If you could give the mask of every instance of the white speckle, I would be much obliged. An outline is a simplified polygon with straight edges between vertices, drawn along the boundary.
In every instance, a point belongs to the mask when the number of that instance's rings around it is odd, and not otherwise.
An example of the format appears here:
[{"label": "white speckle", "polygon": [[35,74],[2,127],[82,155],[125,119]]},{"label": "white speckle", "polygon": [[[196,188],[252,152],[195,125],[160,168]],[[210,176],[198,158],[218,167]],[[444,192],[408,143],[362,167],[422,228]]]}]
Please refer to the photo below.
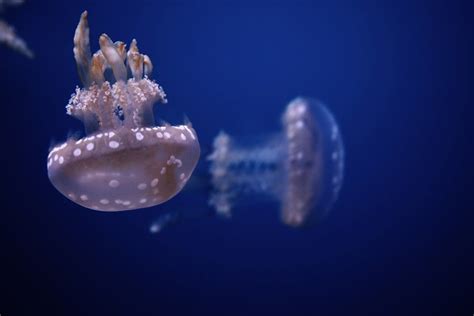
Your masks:
[{"label": "white speckle", "polygon": [[337,138],[338,130],[336,126],[333,126],[332,131],[332,137],[331,135],[332,140],[336,140]]},{"label": "white speckle", "polygon": [[57,161],[59,157],[57,153],[54,157],[54,161]]},{"label": "white speckle", "polygon": [[301,115],[305,113],[306,111],[306,107],[302,104],[298,106],[297,110],[299,115]]},{"label": "white speckle", "polygon": [[161,132],[157,132],[156,134],[158,138],[162,138],[163,136],[163,134]]},{"label": "white speckle", "polygon": [[153,194],[157,195],[159,193],[159,189],[154,189],[153,192]]},{"label": "white speckle", "polygon": [[185,177],[185,174],[183,173],[181,173],[180,178],[182,181]]},{"label": "white speckle", "polygon": [[139,141],[143,140],[144,137],[142,133],[138,132],[135,134],[137,140]]},{"label": "white speckle", "polygon": [[84,194],[80,196],[80,199],[83,201],[87,201],[88,199],[87,195],[84,195]]},{"label": "white speckle", "polygon": [[73,151],[73,155],[76,156],[76,157],[81,155],[81,149],[77,148]]},{"label": "white speckle", "polygon": [[[150,185],[153,187],[157,186],[157,185],[159,181],[159,179],[155,178],[151,181]],[[163,172],[163,169],[162,170]]]},{"label": "white speckle", "polygon": [[131,204],[131,202],[129,201],[123,201],[122,204],[126,206]]},{"label": "white speckle", "polygon": [[114,201],[116,204],[121,204],[124,202],[122,200],[118,199]]},{"label": "white speckle", "polygon": [[182,132],[180,136],[183,141],[187,140],[186,139],[186,137]]},{"label": "white speckle", "polygon": [[65,157],[61,156],[59,158],[59,164],[63,164],[64,160],[64,158]]},{"label": "white speckle", "polygon": [[151,131],[152,129],[148,127],[144,129],[147,131]]},{"label": "white speckle", "polygon": [[166,173],[166,167],[162,167],[161,171],[160,172],[162,175]]},{"label": "white speckle", "polygon": [[75,200],[76,198],[74,194],[73,193],[69,193],[68,196],[71,200]]},{"label": "white speckle", "polygon": [[108,135],[107,131],[105,134],[104,132],[104,136],[108,136]]},{"label": "white speckle", "polygon": [[109,200],[105,199],[102,199],[101,198],[100,203],[105,205],[108,204],[109,204]]},{"label": "white speckle", "polygon": [[296,128],[300,129],[304,127],[304,125],[303,121],[300,120],[295,123]]},{"label": "white speckle", "polygon": [[167,166],[168,165],[176,164],[179,169],[182,165],[182,161],[181,160],[176,158],[174,155],[171,155],[167,162]]},{"label": "white speckle", "polygon": [[141,183],[136,187],[140,190],[145,190],[147,186],[147,184],[145,183]]},{"label": "white speckle", "polygon": [[50,160],[49,158],[47,165],[48,168],[51,166],[52,162],[51,158]]},{"label": "white speckle", "polygon": [[82,143],[83,139],[78,139],[80,140],[76,141],[76,144],[78,144]]},{"label": "white speckle", "polygon": [[99,139],[100,138],[104,135],[101,133],[100,133],[96,135]]},{"label": "white speckle", "polygon": [[119,143],[116,141],[110,141],[109,143],[109,147],[114,148],[114,149],[119,147]]},{"label": "white speckle", "polygon": [[89,143],[86,145],[86,149],[89,151],[92,151],[94,148],[94,143]]},{"label": "white speckle", "polygon": [[114,179],[110,181],[109,184],[110,187],[114,188],[118,187],[120,183],[116,180]]},{"label": "white speckle", "polygon": [[110,132],[109,134],[109,138],[113,137],[115,134],[114,132]]},{"label": "white speckle", "polygon": [[170,133],[166,132],[164,132],[164,137],[165,139],[169,139],[171,137]]},{"label": "white speckle", "polygon": [[141,198],[143,199],[140,199],[139,203],[143,204],[147,202],[147,199],[145,198]]}]

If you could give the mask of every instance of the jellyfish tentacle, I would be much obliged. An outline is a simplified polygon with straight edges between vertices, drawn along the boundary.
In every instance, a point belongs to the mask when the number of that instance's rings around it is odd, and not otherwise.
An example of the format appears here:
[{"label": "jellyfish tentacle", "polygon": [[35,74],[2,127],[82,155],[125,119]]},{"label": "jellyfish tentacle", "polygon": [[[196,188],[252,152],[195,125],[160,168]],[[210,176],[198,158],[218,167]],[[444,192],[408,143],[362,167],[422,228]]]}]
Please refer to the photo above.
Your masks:
[{"label": "jellyfish tentacle", "polygon": [[90,69],[91,58],[91,54],[89,38],[89,27],[87,17],[89,12],[85,11],[81,14],[80,20],[75,31],[74,40],[74,46],[73,51],[80,79],[84,86],[87,87],[91,84],[89,73]]},{"label": "jellyfish tentacle", "polygon": [[140,80],[143,76],[144,56],[139,53],[139,49],[138,48],[136,39],[133,39],[130,45],[130,47],[127,53],[127,63],[131,71],[133,77],[136,81]]},{"label": "jellyfish tentacle", "polygon": [[[127,52],[125,42],[119,41],[114,42],[105,34],[101,35],[99,41],[100,49],[91,56],[89,42],[89,28],[87,19],[88,15],[86,10],[82,15],[77,27],[74,38],[74,52],[79,74],[85,86],[85,89],[79,89],[71,98],[67,107],[67,113],[74,116],[82,121],[86,127],[86,132],[99,130],[105,130],[120,127],[134,128],[154,125],[153,106],[155,102],[167,102],[166,95],[161,87],[155,82],[148,79],[153,69],[153,64],[148,56],[140,53],[137,46],[137,41],[133,39]],[[112,84],[107,81],[106,72],[110,68],[117,82]],[[127,81],[128,72],[133,76]]]},{"label": "jellyfish tentacle", "polygon": [[148,55],[144,54],[143,56],[144,72],[144,76],[147,77],[151,75],[153,69],[153,65],[151,61],[151,60]]},{"label": "jellyfish tentacle", "polygon": [[120,81],[125,81],[127,77],[127,72],[125,66],[123,62],[121,53],[119,51],[107,34],[104,33],[100,36],[99,41],[100,49],[111,68],[115,78],[117,82]]},{"label": "jellyfish tentacle", "polygon": [[95,52],[92,58],[90,72],[90,76],[91,82],[95,82],[96,84],[101,85],[105,80],[104,76],[104,72],[107,66],[107,63],[101,51]]}]

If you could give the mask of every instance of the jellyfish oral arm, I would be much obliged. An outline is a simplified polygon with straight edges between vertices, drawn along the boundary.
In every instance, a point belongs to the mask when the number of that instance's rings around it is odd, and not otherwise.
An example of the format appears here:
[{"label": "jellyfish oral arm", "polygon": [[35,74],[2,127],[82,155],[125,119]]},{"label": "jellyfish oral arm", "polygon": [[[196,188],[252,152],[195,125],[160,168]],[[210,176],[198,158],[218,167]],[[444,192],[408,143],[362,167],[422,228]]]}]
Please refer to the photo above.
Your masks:
[{"label": "jellyfish oral arm", "polygon": [[[101,35],[99,41],[100,49],[91,56],[89,37],[89,28],[87,18],[87,12],[83,12],[74,35],[74,54],[80,79],[84,85],[83,89],[77,88],[66,107],[68,114],[80,119],[83,123],[88,134],[101,130],[114,129],[122,126],[133,128],[150,126],[154,125],[153,105],[158,102],[167,103],[166,95],[161,87],[155,82],[148,79],[153,67],[152,63],[149,57],[140,53],[135,38],[131,43],[129,51],[126,53],[126,45],[122,42],[114,42],[105,34]],[[115,83],[112,84],[105,80],[104,74],[108,69],[112,70]],[[127,66],[134,77],[127,80]]]}]

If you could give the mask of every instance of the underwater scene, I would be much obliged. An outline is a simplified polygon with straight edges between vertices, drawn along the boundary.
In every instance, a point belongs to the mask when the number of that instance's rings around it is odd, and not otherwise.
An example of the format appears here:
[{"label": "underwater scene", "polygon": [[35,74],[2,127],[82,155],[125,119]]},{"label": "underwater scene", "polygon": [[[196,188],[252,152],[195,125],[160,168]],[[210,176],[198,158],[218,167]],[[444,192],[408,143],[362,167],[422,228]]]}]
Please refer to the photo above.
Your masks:
[{"label": "underwater scene", "polygon": [[4,110],[2,161],[5,167],[2,178],[1,237],[2,249],[0,315],[473,315],[474,309],[473,206],[468,201],[472,177],[467,176],[472,95],[472,15],[468,1],[198,1],[56,1],[0,0],[0,101]]}]

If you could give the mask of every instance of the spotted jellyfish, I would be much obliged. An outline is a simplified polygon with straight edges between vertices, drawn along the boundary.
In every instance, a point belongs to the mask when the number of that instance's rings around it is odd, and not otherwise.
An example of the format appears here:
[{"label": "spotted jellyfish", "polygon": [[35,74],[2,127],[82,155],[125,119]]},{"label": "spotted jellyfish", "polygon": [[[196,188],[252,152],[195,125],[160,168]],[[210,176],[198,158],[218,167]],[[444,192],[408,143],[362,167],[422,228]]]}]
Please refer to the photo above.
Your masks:
[{"label": "spotted jellyfish", "polygon": [[70,139],[49,151],[47,162],[48,176],[54,187],[70,200],[86,208],[101,211],[112,211],[131,210],[158,205],[175,196],[186,184],[196,165],[200,155],[200,147],[195,130],[188,124],[177,126],[155,126],[153,106],[156,102],[167,103],[166,96],[162,88],[155,82],[149,79],[153,66],[149,57],[139,52],[136,40],[132,41],[128,52],[123,42],[114,42],[105,34],[101,35],[99,41],[100,49],[91,56],[89,44],[88,14],[84,11],[74,34],[74,55],[77,65],[78,72],[84,88],[77,88],[66,107],[68,114],[81,120],[85,126],[86,136],[79,139]]},{"label": "spotted jellyfish", "polygon": [[208,157],[210,164],[210,181],[212,190],[209,203],[219,215],[230,216],[236,203],[254,195],[266,195],[279,202],[281,219],[284,224],[294,227],[299,227],[319,221],[327,214],[336,200],[343,181],[344,159],[344,150],[342,138],[334,117],[322,103],[308,98],[298,98],[290,102],[282,116],[282,132],[268,136],[269,141],[253,146],[244,146],[222,131],[213,141],[213,151]]}]

